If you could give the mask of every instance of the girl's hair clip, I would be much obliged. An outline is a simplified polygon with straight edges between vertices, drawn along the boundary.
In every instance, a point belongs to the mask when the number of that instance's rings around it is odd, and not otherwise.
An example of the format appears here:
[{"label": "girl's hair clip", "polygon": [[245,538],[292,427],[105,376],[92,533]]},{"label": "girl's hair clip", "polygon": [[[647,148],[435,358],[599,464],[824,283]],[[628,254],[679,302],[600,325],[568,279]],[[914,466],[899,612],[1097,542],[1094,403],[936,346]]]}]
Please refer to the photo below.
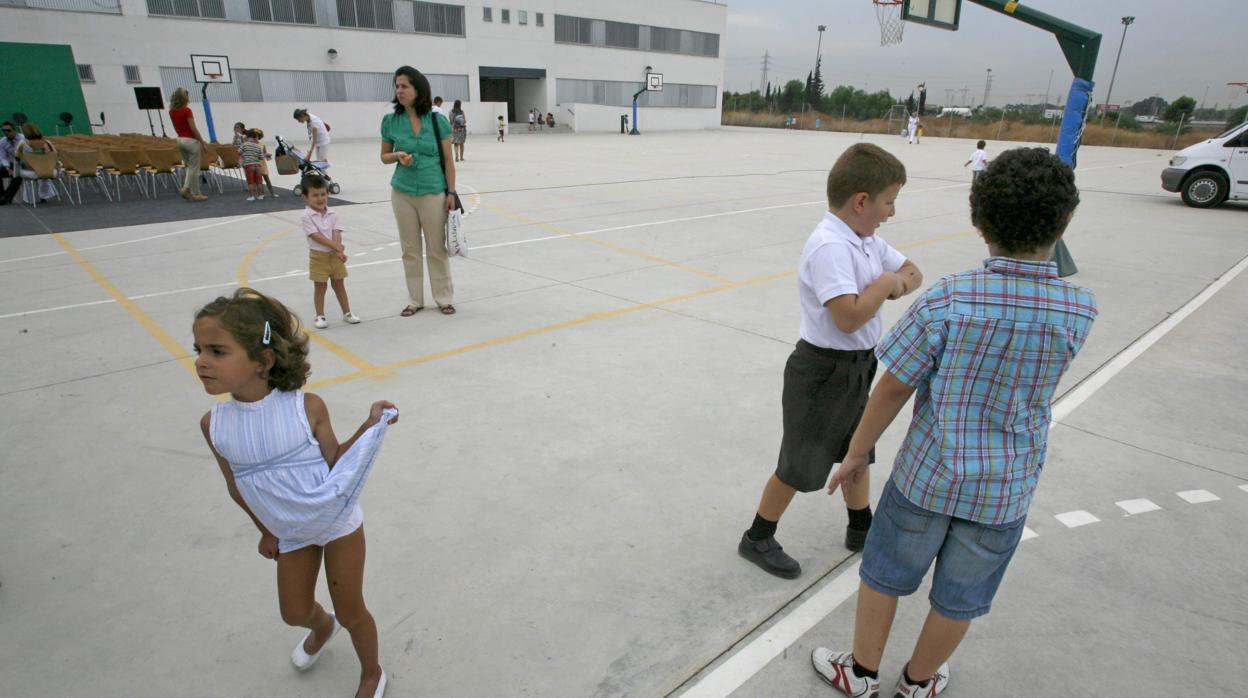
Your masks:
[{"label": "girl's hair clip", "polygon": [[267,345],[271,344],[271,337],[272,335],[270,322],[266,320],[265,322],[262,339],[262,344]]}]

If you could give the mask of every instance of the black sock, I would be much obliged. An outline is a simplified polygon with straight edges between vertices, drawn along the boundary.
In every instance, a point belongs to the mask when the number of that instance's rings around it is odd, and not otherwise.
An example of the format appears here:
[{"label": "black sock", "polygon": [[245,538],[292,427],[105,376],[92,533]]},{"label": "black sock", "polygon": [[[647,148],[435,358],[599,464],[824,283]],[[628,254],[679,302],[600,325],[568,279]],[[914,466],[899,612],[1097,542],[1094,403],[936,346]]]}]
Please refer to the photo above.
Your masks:
[{"label": "black sock", "polygon": [[747,533],[747,537],[751,540],[756,541],[760,541],[773,536],[777,528],[778,522],[773,521],[769,521],[757,513],[751,527]]},{"label": "black sock", "polygon": [[872,513],[869,505],[861,509],[853,509],[847,508],[849,520],[849,527],[858,530],[865,530],[869,529],[872,521]]},{"label": "black sock", "polygon": [[908,673],[908,663],[903,670],[904,678],[906,682],[913,685],[917,685],[921,687],[926,687],[930,681],[930,679],[920,682],[913,679]]},{"label": "black sock", "polygon": [[872,671],[867,669],[861,665],[855,660],[852,669],[855,676],[859,678],[865,678],[878,679],[878,671]]}]

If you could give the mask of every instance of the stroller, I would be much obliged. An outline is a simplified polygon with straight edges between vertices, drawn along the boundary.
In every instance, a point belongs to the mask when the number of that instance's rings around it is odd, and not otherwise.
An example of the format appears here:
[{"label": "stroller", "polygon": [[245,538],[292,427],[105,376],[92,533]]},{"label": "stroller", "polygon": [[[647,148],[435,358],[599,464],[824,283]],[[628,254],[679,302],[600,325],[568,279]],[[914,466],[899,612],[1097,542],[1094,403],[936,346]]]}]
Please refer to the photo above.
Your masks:
[{"label": "stroller", "polygon": [[[331,165],[325,161],[317,162],[309,160],[296,148],[277,136],[276,140],[278,145],[275,152],[275,163],[279,174],[286,175],[299,174],[301,177],[306,174],[313,173],[318,174],[326,181],[328,188],[328,193],[336,195],[340,192],[340,187],[325,170]],[[292,190],[297,197],[302,195],[302,187],[297,184]]]}]

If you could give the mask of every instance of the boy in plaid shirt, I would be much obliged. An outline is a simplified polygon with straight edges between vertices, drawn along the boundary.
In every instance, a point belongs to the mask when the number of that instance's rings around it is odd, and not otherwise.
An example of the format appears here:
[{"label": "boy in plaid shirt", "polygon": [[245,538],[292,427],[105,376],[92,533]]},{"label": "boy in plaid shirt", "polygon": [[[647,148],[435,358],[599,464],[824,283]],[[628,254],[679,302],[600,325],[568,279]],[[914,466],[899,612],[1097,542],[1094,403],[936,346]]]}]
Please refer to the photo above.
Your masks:
[{"label": "boy in plaid shirt", "polygon": [[1059,279],[1051,255],[1079,201],[1072,169],[1044,149],[1013,149],[1002,154],[973,182],[970,217],[990,249],[983,268],[944,277],[919,298],[875,350],[886,372],[874,390],[842,464],[829,483],[829,493],[866,475],[870,450],[913,393],[916,401],[910,427],[886,484],[864,549],[852,653],[816,648],[811,655],[814,668],[826,682],[850,696],[878,696],[878,672],[899,597],[913,593],[935,560],[930,612],[893,695],[904,697],[938,695],[949,683],[948,660],[975,618],[986,614],[1023,531],[1023,525],[1045,459],[1052,397],[1062,376],[1086,340],[1098,310],[1091,292]]}]

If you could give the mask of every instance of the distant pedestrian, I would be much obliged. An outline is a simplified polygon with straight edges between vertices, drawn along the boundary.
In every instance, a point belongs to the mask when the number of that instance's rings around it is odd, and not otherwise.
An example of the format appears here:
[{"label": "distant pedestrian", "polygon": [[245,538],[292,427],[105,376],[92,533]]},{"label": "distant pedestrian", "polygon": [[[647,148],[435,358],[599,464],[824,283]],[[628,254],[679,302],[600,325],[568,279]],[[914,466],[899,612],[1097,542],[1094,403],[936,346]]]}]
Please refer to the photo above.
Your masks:
[{"label": "distant pedestrian", "polygon": [[456,99],[454,103],[451,113],[450,119],[452,128],[452,144],[456,162],[460,162],[464,160],[464,146],[467,135],[467,127],[466,116],[463,110],[461,100]]},{"label": "distant pedestrian", "polygon": [[977,141],[977,148],[972,154],[966,163],[964,163],[964,167],[970,165],[972,172],[972,182],[974,183],[980,174],[986,169],[988,162],[987,155],[985,149],[987,143],[983,140]]}]

